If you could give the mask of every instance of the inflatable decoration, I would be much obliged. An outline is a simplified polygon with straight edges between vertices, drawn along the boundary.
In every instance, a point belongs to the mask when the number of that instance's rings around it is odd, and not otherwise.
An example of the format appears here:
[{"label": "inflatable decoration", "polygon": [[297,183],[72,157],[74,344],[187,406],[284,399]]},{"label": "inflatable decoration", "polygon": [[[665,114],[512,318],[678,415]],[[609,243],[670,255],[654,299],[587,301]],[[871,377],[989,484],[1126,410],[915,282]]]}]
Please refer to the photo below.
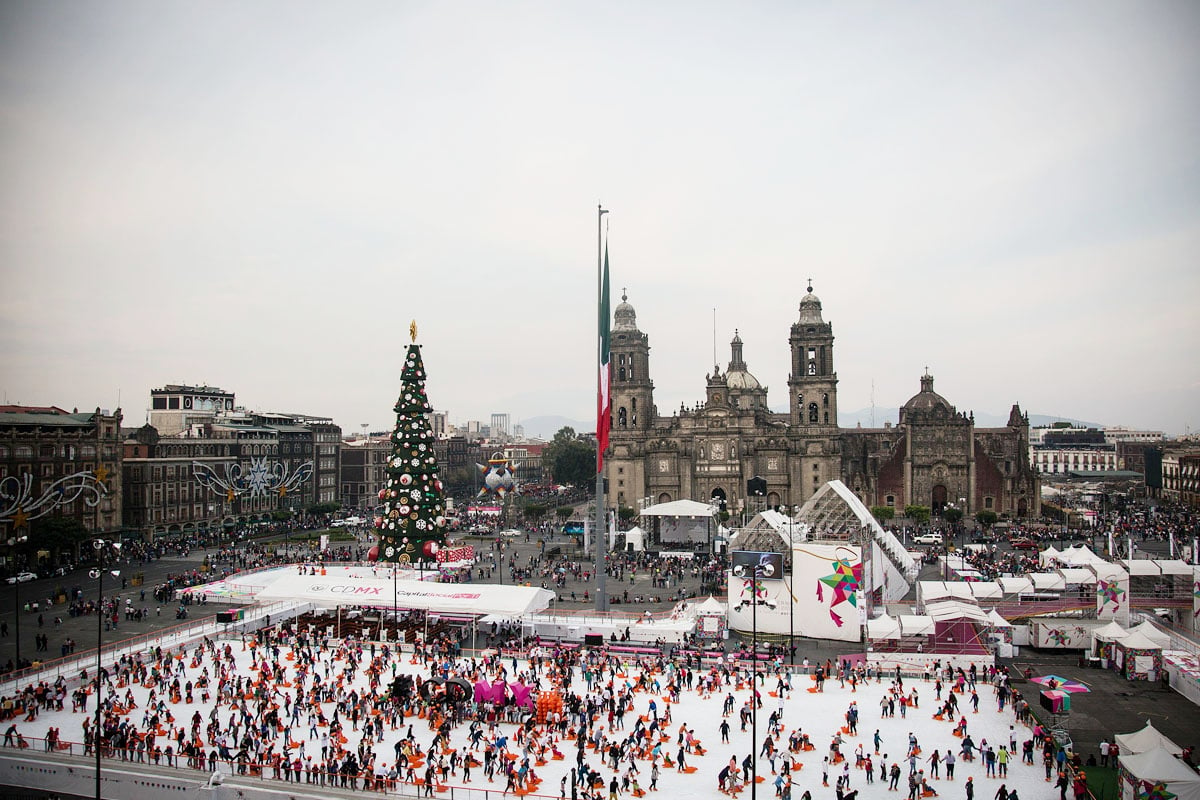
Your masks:
[{"label": "inflatable decoration", "polygon": [[514,491],[516,487],[515,476],[515,470],[520,464],[510,462],[497,451],[489,460],[487,465],[477,464],[483,476],[483,485],[479,492],[479,496],[494,495],[502,498],[509,492]]}]

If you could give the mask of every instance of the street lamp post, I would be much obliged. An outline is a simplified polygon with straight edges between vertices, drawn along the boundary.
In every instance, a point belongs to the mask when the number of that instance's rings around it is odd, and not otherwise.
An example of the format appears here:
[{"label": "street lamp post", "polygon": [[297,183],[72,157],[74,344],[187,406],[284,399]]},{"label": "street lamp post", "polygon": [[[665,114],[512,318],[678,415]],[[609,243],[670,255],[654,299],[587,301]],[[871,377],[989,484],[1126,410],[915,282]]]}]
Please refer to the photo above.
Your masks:
[{"label": "street lamp post", "polygon": [[[16,652],[15,667],[18,672],[22,669],[21,658],[21,635],[20,624],[21,616],[20,593],[20,580],[14,580],[14,610],[15,646]],[[28,536],[24,535],[17,537],[10,538],[6,541],[10,548],[20,543],[28,542]],[[11,560],[16,561],[15,556]]]},{"label": "street lamp post", "polygon": [[[92,542],[97,554],[98,566],[90,571],[90,576],[98,581],[97,608],[96,680],[96,701],[95,724],[92,736],[92,743],[96,758],[95,777],[95,800],[101,800],[102,761],[101,737],[103,721],[103,707],[102,653],[104,616],[103,607],[103,580],[105,555],[110,552],[119,555],[121,543],[97,539]],[[120,569],[114,569],[109,571],[114,578],[120,577]]]},{"label": "street lamp post", "polygon": [[[751,689],[752,720],[751,781],[751,800],[757,800],[757,721],[759,700],[758,695],[758,666],[757,639],[757,608],[759,604],[758,589],[759,583],[763,576],[763,564],[754,565],[753,577],[751,584],[752,624],[752,666]],[[746,600],[740,606],[744,607]]]}]

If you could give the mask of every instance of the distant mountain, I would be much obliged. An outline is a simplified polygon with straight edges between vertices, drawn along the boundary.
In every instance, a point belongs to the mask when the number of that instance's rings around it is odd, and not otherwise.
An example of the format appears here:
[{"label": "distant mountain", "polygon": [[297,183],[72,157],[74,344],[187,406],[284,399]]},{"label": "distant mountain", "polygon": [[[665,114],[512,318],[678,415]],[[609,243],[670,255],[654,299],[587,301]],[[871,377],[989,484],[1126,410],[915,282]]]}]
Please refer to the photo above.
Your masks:
[{"label": "distant mountain", "polygon": [[549,415],[533,417],[521,420],[517,423],[522,426],[527,437],[538,438],[548,441],[552,439],[555,434],[564,427],[571,427],[578,433],[595,431],[595,423],[575,420],[560,416]]},{"label": "distant mountain", "polygon": [[[865,428],[874,427],[882,428],[887,421],[896,426],[899,418],[899,409],[895,407],[876,407],[873,412],[874,424],[872,426],[872,409],[868,408],[847,412],[838,412],[839,427],[850,428],[861,426]],[[1077,426],[1085,427],[1102,428],[1104,424],[1083,421],[1068,417],[1030,413],[1030,427],[1048,426],[1056,422],[1067,422]],[[975,423],[977,427],[985,428],[1004,427],[1008,420],[1008,413],[1001,414],[975,411]]]}]

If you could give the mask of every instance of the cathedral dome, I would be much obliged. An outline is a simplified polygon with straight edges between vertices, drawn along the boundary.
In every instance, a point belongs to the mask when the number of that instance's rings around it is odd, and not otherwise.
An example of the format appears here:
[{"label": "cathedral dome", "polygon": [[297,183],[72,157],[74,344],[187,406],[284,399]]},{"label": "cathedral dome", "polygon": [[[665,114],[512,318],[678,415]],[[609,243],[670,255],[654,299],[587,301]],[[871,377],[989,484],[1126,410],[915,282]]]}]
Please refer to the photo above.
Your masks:
[{"label": "cathedral dome", "polygon": [[749,372],[743,357],[743,341],[735,329],[735,335],[731,342],[731,353],[732,357],[726,375],[726,381],[728,389],[751,390],[761,389],[761,383]]},{"label": "cathedral dome", "polygon": [[921,377],[921,391],[908,400],[903,407],[903,411],[931,411],[939,407],[948,412],[953,412],[953,408],[947,400],[933,391],[933,377],[927,373]]},{"label": "cathedral dome", "polygon": [[621,330],[632,331],[637,329],[636,314],[635,310],[632,305],[627,302],[627,294],[623,292],[622,297],[622,302],[618,304],[614,311],[614,330]]},{"label": "cathedral dome", "polygon": [[810,282],[805,295],[802,299],[799,306],[800,317],[799,322],[803,324],[813,324],[811,323],[823,324],[822,313],[822,305],[820,300],[813,292],[812,286]]}]

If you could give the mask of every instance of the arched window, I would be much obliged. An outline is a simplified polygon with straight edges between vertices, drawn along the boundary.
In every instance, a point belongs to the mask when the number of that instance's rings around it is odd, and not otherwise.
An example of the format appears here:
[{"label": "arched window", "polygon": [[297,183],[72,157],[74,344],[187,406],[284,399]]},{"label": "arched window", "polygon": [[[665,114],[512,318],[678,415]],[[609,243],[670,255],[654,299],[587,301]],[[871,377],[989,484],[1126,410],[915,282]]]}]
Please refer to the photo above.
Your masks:
[{"label": "arched window", "polygon": [[626,371],[625,367],[619,367],[619,381],[624,382],[626,379]]},{"label": "arched window", "polygon": [[627,410],[624,406],[618,409],[618,427],[623,428],[627,427]]},{"label": "arched window", "polygon": [[823,393],[823,406],[828,409],[829,403],[829,393]]},{"label": "arched window", "polygon": [[819,419],[819,410],[817,405],[815,402],[809,404],[809,423],[814,424],[818,423]]}]

